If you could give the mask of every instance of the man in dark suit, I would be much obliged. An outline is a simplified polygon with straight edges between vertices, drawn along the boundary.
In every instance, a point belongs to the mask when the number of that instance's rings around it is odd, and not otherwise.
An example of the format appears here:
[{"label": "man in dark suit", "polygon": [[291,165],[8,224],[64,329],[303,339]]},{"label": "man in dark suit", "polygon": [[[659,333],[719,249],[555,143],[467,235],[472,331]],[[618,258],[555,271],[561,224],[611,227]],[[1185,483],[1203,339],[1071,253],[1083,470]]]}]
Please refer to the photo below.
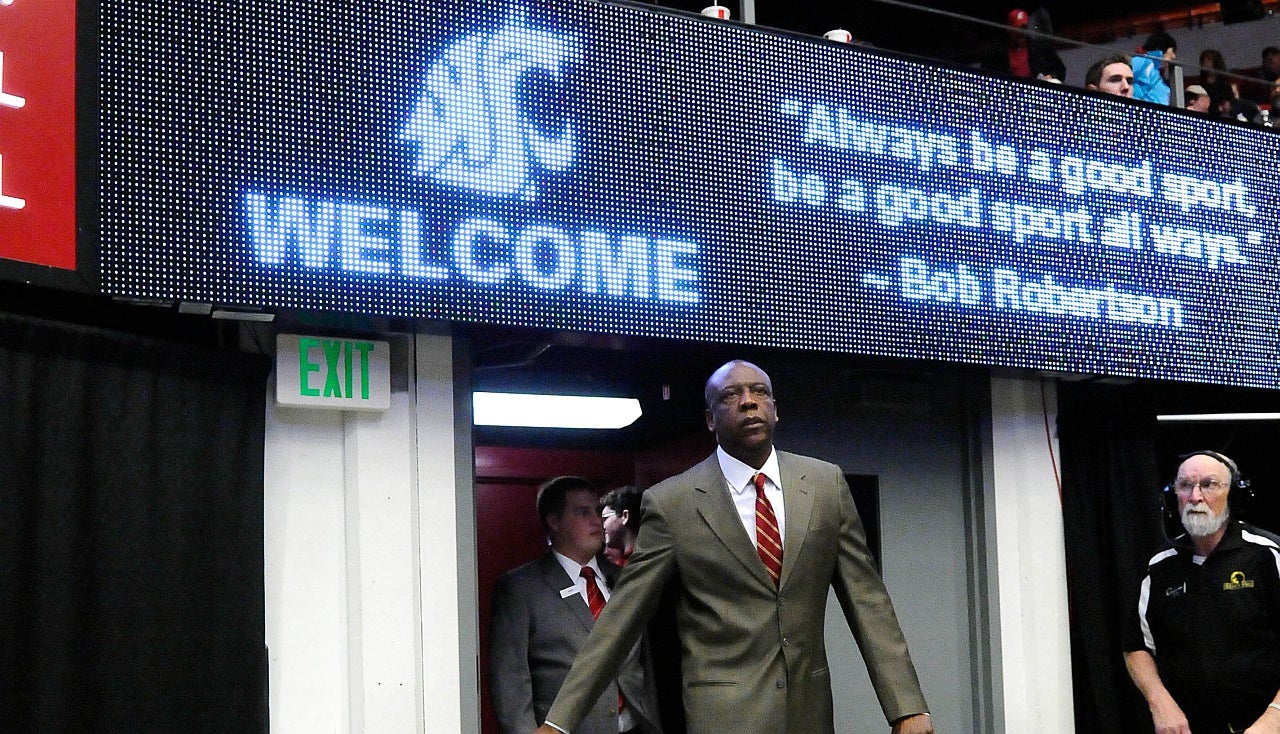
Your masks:
[{"label": "man in dark suit", "polygon": [[931,734],[934,730],[901,629],[866,544],[863,528],[840,468],[826,462],[774,450],[772,443],[777,417],[770,377],[753,364],[736,360],[716,369],[706,384],[707,426],[716,435],[719,449],[699,465],[644,492],[639,538],[623,577],[558,694],[539,734],[583,733],[582,721],[653,613],[665,586],[674,584],[682,657],[683,695],[689,734],[833,734],[834,728],[830,674],[826,658],[824,624],[828,588],[834,590],[866,662],[884,715],[896,734]]},{"label": "man in dark suit", "polygon": [[[595,487],[581,477],[557,477],[540,487],[537,502],[539,517],[552,545],[545,556],[503,574],[495,588],[489,643],[489,665],[492,700],[502,734],[531,734],[542,722],[580,648],[590,632],[621,569],[597,558],[603,544],[603,527]],[[642,648],[634,639],[623,653],[616,674],[587,701],[579,731],[583,734],[661,734],[651,673],[641,654]]]}]

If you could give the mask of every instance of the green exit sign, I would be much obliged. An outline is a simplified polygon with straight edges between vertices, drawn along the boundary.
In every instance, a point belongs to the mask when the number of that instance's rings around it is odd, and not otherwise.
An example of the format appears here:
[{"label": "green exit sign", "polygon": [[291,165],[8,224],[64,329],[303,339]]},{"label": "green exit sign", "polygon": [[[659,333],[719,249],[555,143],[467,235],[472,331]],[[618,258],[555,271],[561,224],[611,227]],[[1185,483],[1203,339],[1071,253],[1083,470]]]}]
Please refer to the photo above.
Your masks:
[{"label": "green exit sign", "polygon": [[276,395],[278,405],[347,410],[387,410],[390,405],[390,347],[388,342],[366,340],[279,334],[276,338]]}]

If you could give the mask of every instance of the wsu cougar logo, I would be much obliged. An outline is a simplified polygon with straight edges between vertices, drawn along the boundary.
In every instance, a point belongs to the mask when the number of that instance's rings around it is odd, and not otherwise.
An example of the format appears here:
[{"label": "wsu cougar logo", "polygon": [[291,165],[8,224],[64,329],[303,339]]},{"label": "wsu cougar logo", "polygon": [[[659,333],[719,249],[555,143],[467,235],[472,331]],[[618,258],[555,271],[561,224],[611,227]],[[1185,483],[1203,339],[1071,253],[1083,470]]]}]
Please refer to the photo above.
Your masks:
[{"label": "wsu cougar logo", "polygon": [[515,13],[495,32],[462,37],[444,50],[431,64],[425,79],[425,90],[399,137],[417,144],[420,148],[412,173],[433,178],[441,183],[495,196],[519,196],[530,201],[537,197],[535,167],[551,171],[563,171],[572,163],[576,148],[576,130],[567,120],[558,134],[545,135],[517,106],[517,87],[524,74],[542,69],[558,82],[566,65],[582,60],[577,39],[526,26],[523,13]]}]

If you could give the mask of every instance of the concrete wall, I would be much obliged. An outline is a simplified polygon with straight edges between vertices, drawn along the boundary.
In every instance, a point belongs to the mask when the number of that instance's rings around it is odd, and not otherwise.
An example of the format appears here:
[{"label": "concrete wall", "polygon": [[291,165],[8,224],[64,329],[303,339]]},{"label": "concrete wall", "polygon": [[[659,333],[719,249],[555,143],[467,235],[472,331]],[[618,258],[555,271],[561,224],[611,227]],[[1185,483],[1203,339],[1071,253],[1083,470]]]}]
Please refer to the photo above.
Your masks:
[{"label": "concrete wall", "polygon": [[[925,375],[839,375],[808,367],[793,371],[770,367],[781,414],[777,439],[779,447],[837,462],[846,472],[878,476],[883,572],[934,718],[946,731],[975,731],[974,679],[971,669],[969,581],[965,501],[965,386],[952,379]],[[859,734],[882,734],[887,727],[852,636],[833,595],[828,602],[827,638],[832,667],[838,731]]]}]

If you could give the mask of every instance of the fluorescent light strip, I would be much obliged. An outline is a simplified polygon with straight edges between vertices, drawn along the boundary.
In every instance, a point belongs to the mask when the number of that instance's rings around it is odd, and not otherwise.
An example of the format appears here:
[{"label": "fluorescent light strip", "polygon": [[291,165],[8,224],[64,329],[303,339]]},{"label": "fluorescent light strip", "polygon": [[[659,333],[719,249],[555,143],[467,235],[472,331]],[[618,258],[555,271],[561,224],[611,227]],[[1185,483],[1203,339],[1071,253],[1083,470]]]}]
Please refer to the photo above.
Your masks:
[{"label": "fluorescent light strip", "polygon": [[1280,420],[1280,413],[1219,413],[1215,414],[1178,414],[1156,415],[1157,422],[1203,422],[1226,421],[1275,421]]},{"label": "fluorescent light strip", "polygon": [[476,425],[555,428],[618,429],[632,424],[641,416],[642,412],[638,399],[624,398],[476,392],[473,395],[473,420]]}]

